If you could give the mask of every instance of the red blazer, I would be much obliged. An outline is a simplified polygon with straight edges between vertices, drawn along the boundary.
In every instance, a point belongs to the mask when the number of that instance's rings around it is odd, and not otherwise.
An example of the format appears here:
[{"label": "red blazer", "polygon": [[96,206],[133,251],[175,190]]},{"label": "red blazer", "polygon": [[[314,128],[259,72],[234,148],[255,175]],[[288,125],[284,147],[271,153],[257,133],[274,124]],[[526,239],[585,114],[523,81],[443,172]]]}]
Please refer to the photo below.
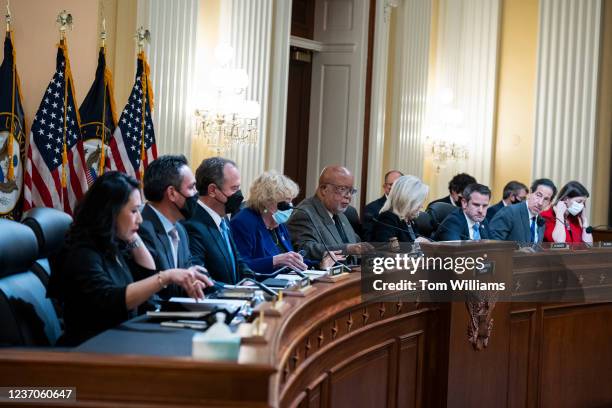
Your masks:
[{"label": "red blazer", "polygon": [[[582,228],[578,216],[568,215],[567,220],[570,229],[565,228],[566,234],[565,243],[579,243],[583,242],[582,237]],[[552,235],[556,222],[555,212],[552,207],[540,213],[540,215],[545,221],[544,242],[554,242]]]}]

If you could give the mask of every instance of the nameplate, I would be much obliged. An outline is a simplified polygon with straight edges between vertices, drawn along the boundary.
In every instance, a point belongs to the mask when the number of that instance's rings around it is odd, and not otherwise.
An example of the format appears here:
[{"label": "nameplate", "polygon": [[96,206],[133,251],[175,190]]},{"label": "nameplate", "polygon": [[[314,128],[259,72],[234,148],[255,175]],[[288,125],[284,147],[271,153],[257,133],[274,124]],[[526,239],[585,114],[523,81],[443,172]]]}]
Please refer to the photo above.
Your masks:
[{"label": "nameplate", "polygon": [[612,242],[601,242],[600,245],[601,248],[612,248]]},{"label": "nameplate", "polygon": [[563,249],[568,249],[569,247],[570,246],[566,243],[552,243],[550,249],[556,250]]},{"label": "nameplate", "polygon": [[310,283],[310,279],[307,277],[303,277],[305,278],[301,278],[298,282],[297,280],[297,285],[299,288],[303,288],[309,285]]},{"label": "nameplate", "polygon": [[476,268],[474,269],[476,277],[477,276],[479,276],[491,274],[491,276],[494,272],[495,266],[495,262],[493,261],[485,261],[482,268]]},{"label": "nameplate", "polygon": [[344,272],[344,267],[342,264],[338,264],[329,268],[328,274],[331,276],[339,275]]}]

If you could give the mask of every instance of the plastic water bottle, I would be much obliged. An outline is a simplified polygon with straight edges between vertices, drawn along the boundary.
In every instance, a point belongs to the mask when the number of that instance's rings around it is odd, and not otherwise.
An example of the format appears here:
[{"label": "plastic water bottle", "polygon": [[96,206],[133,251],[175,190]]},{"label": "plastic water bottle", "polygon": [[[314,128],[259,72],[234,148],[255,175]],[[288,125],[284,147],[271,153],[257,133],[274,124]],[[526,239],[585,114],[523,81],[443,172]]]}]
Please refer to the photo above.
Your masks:
[{"label": "plastic water bottle", "polygon": [[240,338],[237,334],[231,332],[229,327],[225,322],[225,313],[218,312],[215,316],[216,322],[206,332],[193,334],[192,343],[192,357],[212,360],[237,360],[239,352]]}]

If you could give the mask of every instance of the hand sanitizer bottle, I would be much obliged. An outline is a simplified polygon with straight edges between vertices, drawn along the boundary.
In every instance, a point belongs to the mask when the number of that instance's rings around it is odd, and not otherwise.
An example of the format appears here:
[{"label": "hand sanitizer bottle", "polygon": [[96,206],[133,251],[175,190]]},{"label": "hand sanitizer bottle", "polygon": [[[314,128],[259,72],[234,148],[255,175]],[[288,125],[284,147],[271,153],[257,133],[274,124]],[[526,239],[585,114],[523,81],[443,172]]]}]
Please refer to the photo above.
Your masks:
[{"label": "hand sanitizer bottle", "polygon": [[218,312],[215,316],[216,322],[206,332],[194,334],[192,341],[192,357],[211,360],[238,360],[240,341],[239,335],[232,333],[229,327],[225,322],[225,313]]}]

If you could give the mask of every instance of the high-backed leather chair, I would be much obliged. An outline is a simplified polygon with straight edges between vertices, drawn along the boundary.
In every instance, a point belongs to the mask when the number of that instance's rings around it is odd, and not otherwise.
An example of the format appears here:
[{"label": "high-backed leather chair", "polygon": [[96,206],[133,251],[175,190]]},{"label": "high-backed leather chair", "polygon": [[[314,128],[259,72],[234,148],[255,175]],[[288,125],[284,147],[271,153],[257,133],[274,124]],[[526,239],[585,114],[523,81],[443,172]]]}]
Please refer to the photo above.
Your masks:
[{"label": "high-backed leather chair", "polygon": [[438,227],[447,216],[457,208],[449,203],[437,202],[429,205],[426,211],[431,217],[431,224],[433,228],[432,234],[433,232],[434,234]]},{"label": "high-backed leather chair", "polygon": [[38,244],[35,234],[29,227],[10,220],[0,219],[0,346],[47,346],[54,345],[61,334],[61,328],[54,308],[50,300],[46,296],[46,290],[39,278],[30,270],[38,255]]},{"label": "high-backed leather chair", "polygon": [[31,209],[24,214],[22,218],[22,223],[32,229],[37,238],[38,246],[38,259],[32,267],[32,271],[40,278],[46,288],[51,271],[48,259],[51,255],[55,254],[62,246],[66,232],[72,222],[72,216],[53,208],[46,208],[42,207]]},{"label": "high-backed leather chair", "polygon": [[428,238],[431,237],[433,230],[432,219],[430,215],[426,212],[420,212],[416,219],[414,221],[417,230],[420,236],[423,236]]}]

